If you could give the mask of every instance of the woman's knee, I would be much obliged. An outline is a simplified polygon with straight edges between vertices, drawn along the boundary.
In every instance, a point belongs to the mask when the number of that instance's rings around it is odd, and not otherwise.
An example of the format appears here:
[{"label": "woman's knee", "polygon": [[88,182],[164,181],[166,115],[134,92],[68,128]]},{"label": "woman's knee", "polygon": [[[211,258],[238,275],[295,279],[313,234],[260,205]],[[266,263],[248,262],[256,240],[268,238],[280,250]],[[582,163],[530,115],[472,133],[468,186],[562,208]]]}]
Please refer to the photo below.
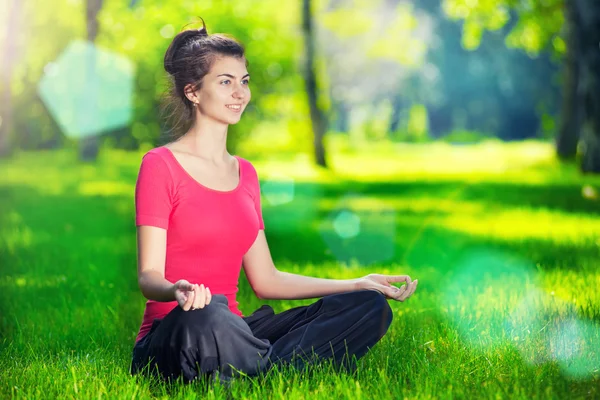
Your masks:
[{"label": "woman's knee", "polygon": [[372,308],[374,315],[375,322],[378,323],[378,327],[382,335],[386,333],[393,319],[393,312],[387,298],[381,293],[377,291],[371,290],[375,294],[371,294],[373,304]]},{"label": "woman's knee", "polygon": [[371,308],[377,309],[381,311],[385,310],[389,310],[390,308],[387,298],[380,292],[376,290],[366,289],[351,292],[354,296],[356,304],[364,304],[369,303]]},{"label": "woman's knee", "polygon": [[391,324],[393,317],[393,312],[386,297],[380,291],[366,289],[355,292],[355,298],[358,306],[364,310],[364,315],[368,316],[370,320],[381,336],[385,334]]},{"label": "woman's knee", "polygon": [[326,310],[330,311],[337,309],[343,312],[346,318],[360,320],[370,326],[373,331],[379,333],[382,337],[392,323],[393,313],[386,297],[380,291],[366,289],[355,291],[342,293],[323,298]]},{"label": "woman's knee", "polygon": [[157,361],[164,361],[168,359],[167,353],[180,354],[181,352],[192,351],[199,348],[210,349],[216,348],[215,335],[226,329],[230,322],[228,318],[237,317],[229,310],[228,305],[218,301],[198,309],[185,311],[179,306],[174,309],[161,321],[161,325],[151,339],[149,346],[149,354],[158,356]]}]

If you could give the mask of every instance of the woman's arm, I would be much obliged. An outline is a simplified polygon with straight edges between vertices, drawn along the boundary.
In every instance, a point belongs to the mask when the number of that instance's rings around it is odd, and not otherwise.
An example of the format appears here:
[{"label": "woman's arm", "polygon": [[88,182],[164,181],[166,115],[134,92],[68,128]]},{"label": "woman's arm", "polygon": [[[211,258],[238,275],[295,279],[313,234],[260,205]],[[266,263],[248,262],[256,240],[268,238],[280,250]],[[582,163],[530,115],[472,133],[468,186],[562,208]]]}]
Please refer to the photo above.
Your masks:
[{"label": "woman's arm", "polygon": [[319,278],[289,273],[281,271],[275,271],[272,282],[264,288],[260,298],[265,299],[303,299],[321,297],[331,294],[354,291],[357,290],[357,286],[358,279],[339,280]]},{"label": "woman's arm", "polygon": [[166,239],[166,230],[158,227],[142,225],[137,227],[138,265],[138,283],[143,295],[148,299],[162,302],[175,301],[174,285],[165,279]]},{"label": "woman's arm", "polygon": [[210,289],[202,284],[193,284],[184,279],[172,283],[165,279],[166,241],[166,230],[158,227],[141,225],[138,228],[138,284],[144,296],[148,299],[163,302],[177,301],[179,306],[185,311],[192,309],[203,308],[211,302],[212,296]]},{"label": "woman's arm", "polygon": [[254,243],[243,258],[243,266],[249,281],[256,295],[262,299],[305,299],[325,296],[325,295],[358,290],[357,284],[360,278],[346,280],[324,279],[294,274],[278,271],[274,265],[263,230],[259,230],[259,233]]},{"label": "woman's arm", "polygon": [[[274,265],[263,230],[259,230],[259,233],[253,245],[245,255],[243,261],[245,271],[251,285],[257,296],[262,299],[305,299],[325,296],[331,294],[367,289],[380,291],[387,298],[403,302],[413,294],[419,281],[417,280],[412,281],[408,275],[392,275],[370,274],[364,277],[346,280],[324,279],[294,274],[278,271]],[[393,283],[407,283],[398,289]]]}]

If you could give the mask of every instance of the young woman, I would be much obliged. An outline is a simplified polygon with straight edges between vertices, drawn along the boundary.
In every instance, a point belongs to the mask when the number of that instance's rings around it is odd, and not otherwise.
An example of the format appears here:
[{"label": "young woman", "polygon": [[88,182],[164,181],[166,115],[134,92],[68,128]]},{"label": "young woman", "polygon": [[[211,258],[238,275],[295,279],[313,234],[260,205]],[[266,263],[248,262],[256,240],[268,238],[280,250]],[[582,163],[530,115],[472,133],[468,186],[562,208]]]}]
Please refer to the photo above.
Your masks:
[{"label": "young woman", "polygon": [[[273,264],[264,232],[257,172],[249,160],[228,154],[226,147],[228,125],[237,123],[250,100],[249,75],[242,45],[227,35],[208,34],[203,20],[203,29],[181,31],[173,40],[164,56],[164,66],[172,80],[171,94],[184,112],[179,120],[186,122],[189,128],[173,142],[151,150],[143,156],[136,184],[135,197],[138,252],[138,280],[141,291],[148,300],[134,348],[131,372],[151,371],[166,379],[182,377],[186,383],[202,375],[227,380],[240,372],[252,376],[278,363],[289,363],[298,367],[324,359],[334,359],[335,365],[353,370],[357,359],[361,357],[385,335],[392,320],[392,313],[387,299],[404,301],[414,293],[417,283],[405,275],[395,276],[371,274],[362,278],[347,280],[320,279],[278,271]],[[262,299],[294,299],[321,298],[310,305],[293,308],[277,314],[266,304],[248,316],[242,316],[236,300],[239,274],[242,266],[256,295]],[[393,287],[392,282],[406,282],[401,288]]]}]

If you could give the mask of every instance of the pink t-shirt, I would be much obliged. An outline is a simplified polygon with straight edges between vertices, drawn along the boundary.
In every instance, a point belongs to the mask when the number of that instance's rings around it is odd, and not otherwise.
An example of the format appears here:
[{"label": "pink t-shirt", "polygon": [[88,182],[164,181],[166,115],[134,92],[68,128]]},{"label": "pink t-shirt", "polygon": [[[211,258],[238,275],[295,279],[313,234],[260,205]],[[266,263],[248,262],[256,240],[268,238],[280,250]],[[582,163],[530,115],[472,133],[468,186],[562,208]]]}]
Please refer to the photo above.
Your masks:
[{"label": "pink t-shirt", "polygon": [[[235,155],[239,163],[239,185],[231,191],[219,191],[204,186],[187,173],[169,149],[161,146],[148,151],[142,158],[135,191],[136,226],[149,225],[167,230],[165,279],[173,283],[183,278],[192,283],[203,284],[209,287],[212,294],[223,294],[227,297],[230,311],[242,317],[236,297],[243,256],[254,242],[260,229],[264,229],[260,200],[260,188],[256,170],[250,162]],[[148,299],[136,343],[149,332],[154,319],[162,318],[178,305],[176,301],[162,303]]]}]

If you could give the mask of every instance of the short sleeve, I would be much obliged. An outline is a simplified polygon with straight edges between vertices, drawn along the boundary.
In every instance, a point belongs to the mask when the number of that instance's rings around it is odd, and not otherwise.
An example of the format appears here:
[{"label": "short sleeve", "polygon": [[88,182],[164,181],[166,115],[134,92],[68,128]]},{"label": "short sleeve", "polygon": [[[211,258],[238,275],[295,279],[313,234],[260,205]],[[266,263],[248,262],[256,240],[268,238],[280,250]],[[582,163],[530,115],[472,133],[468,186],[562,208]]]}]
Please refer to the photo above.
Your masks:
[{"label": "short sleeve", "polygon": [[169,219],[172,208],[173,200],[173,182],[167,165],[160,155],[152,153],[146,153],[142,159],[136,184],[135,191],[135,222],[136,226],[145,225],[168,229],[169,223]]},{"label": "short sleeve", "polygon": [[255,168],[252,165],[252,169],[254,173],[253,185],[254,201],[255,208],[259,223],[259,229],[265,230],[265,227],[263,217],[262,215],[261,198],[260,181],[259,183],[258,175]]}]

